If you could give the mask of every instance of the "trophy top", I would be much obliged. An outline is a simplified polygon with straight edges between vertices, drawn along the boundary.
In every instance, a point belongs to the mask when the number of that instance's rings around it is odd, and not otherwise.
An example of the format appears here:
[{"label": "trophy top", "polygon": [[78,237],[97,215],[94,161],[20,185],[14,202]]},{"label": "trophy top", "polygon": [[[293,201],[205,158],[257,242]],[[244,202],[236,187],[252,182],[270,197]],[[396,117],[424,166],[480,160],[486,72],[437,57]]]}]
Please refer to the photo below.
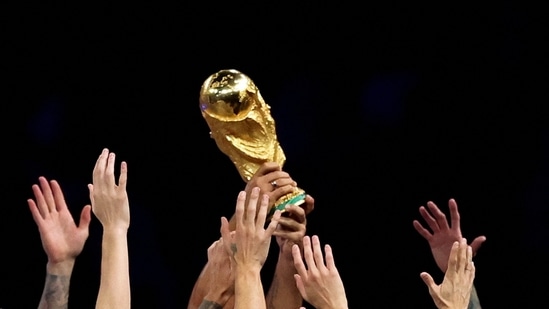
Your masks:
[{"label": "trophy top", "polygon": [[201,111],[211,117],[223,121],[239,121],[245,119],[250,111],[253,109],[255,104],[254,99],[257,95],[257,88],[251,79],[246,75],[234,69],[221,70],[209,76],[204,82],[201,88],[199,101]]}]

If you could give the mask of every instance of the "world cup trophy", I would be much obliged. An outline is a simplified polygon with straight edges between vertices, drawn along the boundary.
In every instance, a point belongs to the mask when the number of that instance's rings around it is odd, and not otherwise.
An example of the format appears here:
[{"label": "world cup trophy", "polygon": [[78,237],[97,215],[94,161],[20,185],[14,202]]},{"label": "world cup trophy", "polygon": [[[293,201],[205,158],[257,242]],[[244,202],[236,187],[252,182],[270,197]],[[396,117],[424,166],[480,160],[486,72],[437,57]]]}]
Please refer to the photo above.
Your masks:
[{"label": "world cup trophy", "polygon": [[[263,163],[268,162],[276,162],[282,167],[285,162],[286,158],[277,138],[275,122],[270,112],[270,107],[263,99],[258,88],[248,76],[234,69],[228,69],[219,71],[209,76],[204,82],[201,88],[199,101],[202,114],[210,129],[210,134],[221,151],[229,157],[236,167],[241,177],[245,182],[249,181]],[[297,205],[303,204],[305,200],[305,190],[298,188],[292,192],[278,199],[270,210],[269,217],[277,210],[285,211],[285,206],[290,204]]]}]

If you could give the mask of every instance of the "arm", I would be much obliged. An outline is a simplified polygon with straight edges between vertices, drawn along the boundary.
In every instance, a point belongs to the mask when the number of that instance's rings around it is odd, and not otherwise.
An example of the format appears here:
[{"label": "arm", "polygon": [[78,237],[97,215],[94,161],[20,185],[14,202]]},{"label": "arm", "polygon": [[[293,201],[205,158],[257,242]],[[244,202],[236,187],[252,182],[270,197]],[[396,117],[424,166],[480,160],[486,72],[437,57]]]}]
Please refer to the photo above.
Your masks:
[{"label": "arm", "polygon": [[448,264],[448,268],[445,274],[443,281],[440,285],[436,285],[431,275],[423,271],[420,275],[422,279],[427,286],[435,304],[440,309],[467,309],[470,305],[470,300],[475,274],[475,268],[472,259],[472,248],[468,246],[466,240],[462,240],[454,242],[451,251]]},{"label": "arm", "polygon": [[310,237],[306,235],[303,239],[303,258],[301,254],[301,250],[297,244],[293,246],[292,251],[294,262],[298,274],[294,275],[297,288],[304,299],[316,308],[321,309],[348,309],[348,304],[344,286],[335,264],[333,256],[332,249],[329,245],[325,245],[325,263],[323,256],[318,236]]},{"label": "arm", "polygon": [[222,238],[213,243],[208,249],[208,265],[211,269],[211,273],[216,274],[216,277],[212,279],[207,289],[207,293],[198,308],[201,309],[220,309],[226,306],[230,308],[234,307],[234,275],[232,270],[230,257],[224,247]]},{"label": "arm", "polygon": [[93,184],[89,184],[90,196],[92,203],[92,209],[95,215],[101,223],[103,230],[100,285],[96,304],[96,308],[112,308],[119,309],[130,308],[131,303],[130,294],[129,269],[127,239],[127,232],[130,221],[129,204],[126,190],[127,176],[127,164],[122,161],[120,170],[119,185],[115,183],[114,175],[115,153],[109,153],[108,149],[104,149],[97,162],[93,172]]},{"label": "arm", "polygon": [[[288,173],[284,172],[276,162],[266,162],[260,166],[258,170],[246,185],[245,191],[248,198],[251,194],[251,190],[255,187],[260,187],[260,194],[267,194],[269,197],[269,205],[271,208],[279,197],[292,192],[297,185],[290,177]],[[188,304],[187,309],[197,309],[203,301],[205,296],[208,292],[210,284],[216,280],[215,268],[210,266],[209,260],[199,275],[199,276],[193,288]],[[236,225],[235,216],[233,215],[230,220],[229,229],[234,232]],[[232,309],[234,306],[234,297],[232,297],[222,308]],[[277,187],[273,187],[271,183],[276,180]]]},{"label": "arm", "polygon": [[28,199],[28,205],[34,220],[37,225],[44,250],[48,258],[46,269],[46,276],[45,283],[38,309],[53,308],[67,308],[68,304],[70,281],[76,257],[80,254],[89,235],[89,224],[91,220],[91,206],[87,205],[82,210],[80,217],[80,225],[76,225],[65,202],[63,193],[59,184],[56,180],[49,181],[43,177],[39,177],[39,183],[31,186],[36,200]]},{"label": "arm", "polygon": [[266,308],[264,293],[260,273],[268,254],[270,244],[272,235],[276,228],[280,217],[280,211],[276,211],[274,215],[266,229],[264,227],[268,211],[269,199],[268,195],[263,195],[260,202],[259,211],[256,211],[259,200],[260,191],[258,187],[253,188],[246,208],[246,192],[243,191],[239,193],[235,214],[235,232],[231,233],[228,220],[223,217],[221,231],[225,248],[230,255],[235,274],[235,309],[257,309]]},{"label": "arm", "polygon": [[[432,202],[427,203],[428,210],[423,205],[419,209],[420,214],[427,224],[431,231],[427,229],[417,220],[413,220],[413,226],[420,235],[427,240],[436,263],[441,271],[446,272],[449,256],[454,242],[462,239],[460,223],[460,216],[455,199],[450,199],[448,204],[450,212],[450,226],[448,223],[445,214]],[[472,249],[473,257],[477,253],[482,243],[486,240],[486,236],[478,236],[472,241],[470,245]],[[473,285],[474,294],[473,292],[468,309],[481,309],[480,303]]]},{"label": "arm", "polygon": [[279,249],[278,260],[275,269],[274,276],[266,297],[268,309],[298,308],[303,304],[303,299],[295,284],[294,276],[296,271],[292,254],[292,248],[295,243],[303,250],[302,240],[306,232],[306,211],[314,208],[314,200],[311,196],[307,196],[305,200],[305,207],[301,207],[293,205],[287,207],[285,215],[280,218],[278,227],[274,234],[276,238]]}]

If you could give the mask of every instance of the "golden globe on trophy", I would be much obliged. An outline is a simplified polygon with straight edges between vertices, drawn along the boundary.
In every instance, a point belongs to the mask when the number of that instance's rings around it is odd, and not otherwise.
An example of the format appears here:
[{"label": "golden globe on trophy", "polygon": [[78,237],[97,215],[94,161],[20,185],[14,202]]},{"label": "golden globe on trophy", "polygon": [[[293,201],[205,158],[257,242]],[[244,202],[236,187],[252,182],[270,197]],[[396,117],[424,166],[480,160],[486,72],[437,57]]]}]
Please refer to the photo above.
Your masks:
[{"label": "golden globe on trophy", "polygon": [[[202,114],[210,129],[211,136],[215,141],[219,149],[231,159],[243,180],[247,183],[264,162],[276,162],[282,167],[285,162],[286,158],[277,138],[275,122],[270,113],[270,107],[264,100],[255,84],[248,76],[234,69],[219,70],[207,78],[201,88],[199,101]],[[302,205],[305,200],[305,191],[299,188],[293,192],[277,200],[269,213],[269,218],[277,208],[283,212],[287,204]]]}]

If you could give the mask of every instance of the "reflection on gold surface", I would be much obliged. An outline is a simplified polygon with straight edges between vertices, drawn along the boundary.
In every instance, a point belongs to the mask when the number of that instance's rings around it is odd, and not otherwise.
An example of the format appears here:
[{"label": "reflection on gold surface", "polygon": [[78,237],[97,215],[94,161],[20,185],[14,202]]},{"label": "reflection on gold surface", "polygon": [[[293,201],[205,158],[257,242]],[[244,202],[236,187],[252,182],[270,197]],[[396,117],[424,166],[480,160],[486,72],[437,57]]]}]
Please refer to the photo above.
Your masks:
[{"label": "reflection on gold surface", "polygon": [[[211,131],[211,136],[215,141],[219,149],[231,159],[244,181],[248,182],[262,164],[266,162],[277,162],[281,167],[285,163],[286,157],[278,141],[276,133],[275,122],[270,113],[270,106],[265,102],[253,81],[246,75],[236,70],[230,69],[218,71],[206,79],[201,88],[199,101],[202,114]],[[282,208],[288,203],[297,204],[303,203],[304,193],[301,189],[294,194],[282,198],[276,205]]]}]

